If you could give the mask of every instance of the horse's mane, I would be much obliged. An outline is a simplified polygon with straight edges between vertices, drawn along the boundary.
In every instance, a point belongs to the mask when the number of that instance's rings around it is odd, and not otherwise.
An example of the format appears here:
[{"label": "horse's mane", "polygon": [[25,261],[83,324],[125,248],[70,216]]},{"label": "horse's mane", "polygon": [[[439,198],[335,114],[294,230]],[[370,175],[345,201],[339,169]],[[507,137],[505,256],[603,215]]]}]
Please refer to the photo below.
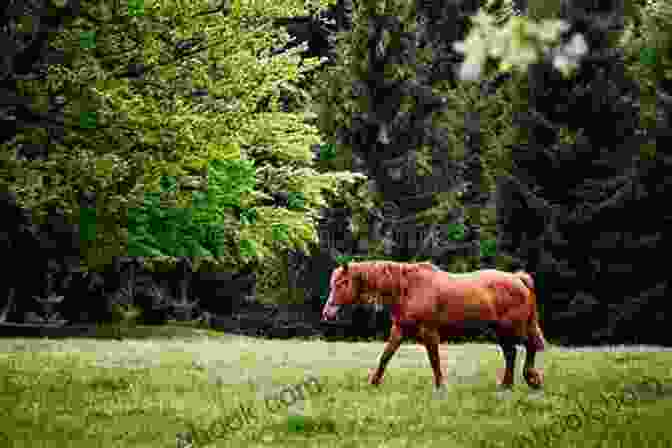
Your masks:
[{"label": "horse's mane", "polygon": [[428,262],[416,263],[403,263],[388,261],[367,261],[365,262],[357,262],[348,264],[348,274],[359,279],[365,287],[361,292],[360,297],[364,303],[372,303],[381,304],[384,302],[383,295],[375,291],[393,291],[395,296],[399,296],[403,290],[407,288],[407,276],[420,271],[436,271],[440,269]]},{"label": "horse's mane", "polygon": [[404,263],[389,261],[367,261],[349,264],[349,270],[351,269],[353,273],[369,278],[369,282],[387,281],[395,279],[399,276],[414,273],[420,271],[429,270],[436,271],[438,268],[428,262],[416,263]]}]

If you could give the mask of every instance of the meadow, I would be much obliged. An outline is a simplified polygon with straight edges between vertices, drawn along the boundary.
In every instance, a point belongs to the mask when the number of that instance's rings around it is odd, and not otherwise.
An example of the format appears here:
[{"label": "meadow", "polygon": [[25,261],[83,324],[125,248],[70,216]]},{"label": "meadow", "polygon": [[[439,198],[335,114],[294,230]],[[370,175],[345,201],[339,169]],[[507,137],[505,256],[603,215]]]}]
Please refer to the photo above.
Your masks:
[{"label": "meadow", "polygon": [[201,447],[447,447],[665,447],[672,446],[672,426],[666,416],[672,415],[672,351],[568,350],[553,345],[540,355],[538,363],[545,371],[545,388],[534,392],[520,378],[524,349],[519,349],[515,389],[503,392],[496,387],[496,371],[504,366],[498,346],[491,344],[442,344],[441,358],[448,388],[444,395],[435,394],[427,355],[422,345],[404,344],[390,363],[383,384],[376,389],[365,382],[369,371],[376,366],[384,344],[380,341],[352,343],[311,340],[263,340],[182,327],[126,328],[122,339],[0,339],[0,447]]}]

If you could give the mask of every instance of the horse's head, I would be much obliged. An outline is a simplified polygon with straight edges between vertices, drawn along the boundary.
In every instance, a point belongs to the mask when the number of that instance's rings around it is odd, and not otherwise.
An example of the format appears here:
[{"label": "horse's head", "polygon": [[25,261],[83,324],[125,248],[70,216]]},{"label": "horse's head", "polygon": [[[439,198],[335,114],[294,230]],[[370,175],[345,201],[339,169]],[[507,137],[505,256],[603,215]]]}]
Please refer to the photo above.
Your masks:
[{"label": "horse's head", "polygon": [[353,269],[346,264],[335,269],[332,273],[330,281],[330,293],[327,301],[324,306],[322,314],[322,320],[333,320],[336,316],[340,306],[355,303],[359,296],[360,288],[361,274],[353,272]]}]

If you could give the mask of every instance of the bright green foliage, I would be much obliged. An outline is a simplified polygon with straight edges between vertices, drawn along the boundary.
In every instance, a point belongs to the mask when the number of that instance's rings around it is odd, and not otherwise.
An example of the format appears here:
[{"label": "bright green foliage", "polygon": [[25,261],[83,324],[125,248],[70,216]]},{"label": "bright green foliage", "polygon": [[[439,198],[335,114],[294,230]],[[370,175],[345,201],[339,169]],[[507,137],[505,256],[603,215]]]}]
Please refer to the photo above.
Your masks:
[{"label": "bright green foliage", "polygon": [[451,240],[456,241],[463,241],[465,234],[465,228],[463,224],[457,222],[449,225],[447,237]]},{"label": "bright green foliage", "polygon": [[497,243],[495,239],[485,240],[481,241],[480,250],[480,257],[492,257],[496,255],[497,249]]},{"label": "bright green foliage", "polygon": [[[65,52],[65,64],[50,66],[46,81],[20,81],[20,90],[36,98],[37,109],[47,110],[49,93],[57,91],[66,98],[64,144],[51,143],[48,160],[30,162],[16,159],[15,144],[23,142],[45,143],[45,133],[28,131],[0,150],[0,178],[16,191],[23,205],[34,209],[39,219],[50,204],[62,207],[74,222],[95,222],[95,240],[83,239],[83,264],[90,268],[108,263],[112,256],[143,253],[168,262],[183,254],[225,269],[276,258],[287,249],[307,250],[309,243],[318,241],[315,226],[318,209],[328,205],[323,193],[335,195],[359,176],[348,173],[320,173],[314,169],[310,145],[321,143],[317,130],[305,122],[307,109],[289,114],[278,110],[279,92],[288,92],[304,101],[309,96],[296,86],[321,63],[310,59],[301,64],[296,52],[270,57],[270,49],[285,45],[288,33],[272,28],[272,17],[306,14],[303,2],[231,0],[231,14],[200,14],[213,8],[207,0],[146,0],[136,15],[124,9],[113,11],[103,3],[81,2],[86,14],[74,19],[50,43]],[[290,193],[289,207],[260,206],[261,200],[269,198],[269,193],[281,191]],[[95,209],[82,218],[77,195],[83,191],[96,192]],[[140,82],[124,75],[131,63],[142,63],[147,69]],[[193,89],[207,89],[208,97],[202,100],[191,96]],[[176,42],[193,39],[191,48],[176,51]],[[96,17],[101,23],[94,23],[85,17]]]},{"label": "bright green foliage", "polygon": [[323,144],[325,145],[321,145],[320,150],[319,157],[321,161],[327,161],[331,160],[336,156],[336,152],[335,145],[333,144]]},{"label": "bright green foliage", "polygon": [[[176,257],[205,258],[211,257],[218,258],[223,257],[225,245],[224,220],[226,208],[240,209],[240,194],[252,191],[255,181],[253,164],[247,161],[226,161],[216,160],[209,167],[210,188],[205,193],[197,191],[192,193],[193,199],[192,207],[165,207],[161,202],[161,194],[157,192],[146,193],[142,207],[130,209],[128,214],[129,242],[128,248],[130,256],[155,256],[168,255]],[[163,176],[161,183],[163,193],[176,193],[177,183],[174,177]],[[255,216],[253,208],[241,216],[241,222],[248,223],[253,221]]]}]

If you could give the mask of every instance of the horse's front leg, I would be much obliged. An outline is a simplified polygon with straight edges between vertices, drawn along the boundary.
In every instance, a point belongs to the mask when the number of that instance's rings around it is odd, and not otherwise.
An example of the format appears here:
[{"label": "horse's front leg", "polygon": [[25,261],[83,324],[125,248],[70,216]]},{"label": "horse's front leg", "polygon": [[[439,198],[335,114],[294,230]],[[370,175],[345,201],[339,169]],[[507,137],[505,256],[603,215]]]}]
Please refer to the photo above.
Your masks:
[{"label": "horse's front leg", "polygon": [[379,365],[376,371],[370,376],[369,381],[371,385],[380,385],[386,366],[398,349],[402,341],[402,333],[400,328],[395,321],[391,328],[390,335],[380,359]]},{"label": "horse's front leg", "polygon": [[418,333],[418,338],[423,344],[425,346],[434,375],[435,386],[438,392],[444,389],[443,382],[443,377],[440,365],[439,347],[440,343],[440,335],[437,329],[433,329],[424,327],[421,327]]},{"label": "horse's front leg", "polygon": [[528,386],[534,389],[538,389],[542,387],[543,381],[543,375],[541,370],[534,368],[536,351],[532,343],[527,341],[526,346],[526,356],[523,371],[523,376]]}]

